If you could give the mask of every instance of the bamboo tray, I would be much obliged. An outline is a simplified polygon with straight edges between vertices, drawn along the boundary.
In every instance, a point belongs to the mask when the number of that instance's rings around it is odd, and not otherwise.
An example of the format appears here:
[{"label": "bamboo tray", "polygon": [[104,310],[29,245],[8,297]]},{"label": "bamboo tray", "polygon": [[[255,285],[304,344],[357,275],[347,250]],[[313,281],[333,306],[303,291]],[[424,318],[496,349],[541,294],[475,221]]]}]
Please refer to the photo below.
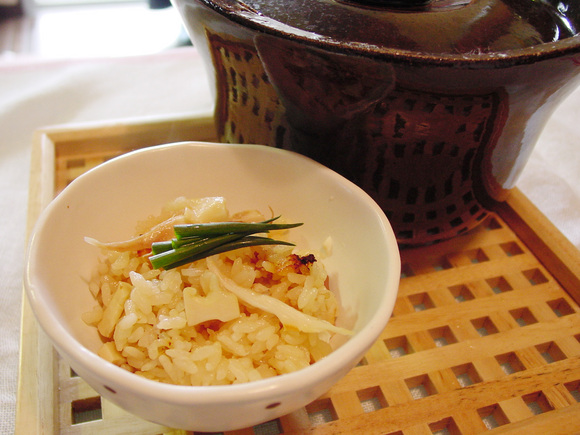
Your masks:
[{"label": "bamboo tray", "polygon": [[[551,433],[580,433],[580,254],[524,196],[518,190],[474,231],[439,245],[402,251],[401,286],[392,318],[379,339],[358,366],[326,394],[299,411],[267,423],[226,434],[404,434]],[[139,420],[96,395],[59,357],[38,328],[24,296],[23,301],[20,374],[16,430],[18,434],[64,433],[69,434],[171,434],[186,433]],[[182,140],[212,140],[215,135],[210,115],[203,116],[49,128],[36,133],[32,158],[29,209],[29,232],[40,211],[75,177],[107,159],[133,149]]]}]

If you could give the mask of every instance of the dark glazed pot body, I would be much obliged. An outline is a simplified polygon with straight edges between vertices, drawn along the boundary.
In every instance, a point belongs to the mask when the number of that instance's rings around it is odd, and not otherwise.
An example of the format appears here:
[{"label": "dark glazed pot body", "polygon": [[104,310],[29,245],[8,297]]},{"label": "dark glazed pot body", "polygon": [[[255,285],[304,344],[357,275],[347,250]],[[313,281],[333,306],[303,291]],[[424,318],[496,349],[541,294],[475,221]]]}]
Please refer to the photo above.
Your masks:
[{"label": "dark glazed pot body", "polygon": [[[349,18],[342,9],[340,19],[320,13],[298,31],[289,23],[273,22],[237,1],[177,0],[176,4],[196,46],[205,56],[216,95],[216,122],[220,141],[263,144],[297,151],[327,165],[365,189],[386,212],[401,245],[420,245],[447,239],[471,229],[483,219],[494,202],[504,200],[520,174],[543,127],[559,103],[580,81],[580,36],[574,36],[579,13],[570,6],[564,25],[529,26],[518,18],[533,1],[516,1],[517,14],[508,14],[504,5],[492,0],[453,3],[442,0],[425,10],[389,11],[389,25],[377,21],[384,7],[339,5],[358,12]],[[287,7],[306,7],[300,2],[287,2]],[[491,10],[480,23],[483,10]]]}]

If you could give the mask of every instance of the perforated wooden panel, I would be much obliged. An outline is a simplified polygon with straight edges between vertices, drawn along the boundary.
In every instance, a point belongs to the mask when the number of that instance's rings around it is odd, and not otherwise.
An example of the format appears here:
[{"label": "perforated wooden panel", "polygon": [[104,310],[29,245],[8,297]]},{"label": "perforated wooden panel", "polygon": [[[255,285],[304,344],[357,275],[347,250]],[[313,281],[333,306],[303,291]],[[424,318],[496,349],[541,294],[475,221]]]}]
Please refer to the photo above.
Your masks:
[{"label": "perforated wooden panel", "polygon": [[[453,240],[432,246],[402,251],[402,270],[400,290],[392,318],[378,340],[357,367],[322,397],[297,412],[255,427],[230,432],[226,434],[406,434],[549,433],[576,433],[580,432],[580,255],[519,192],[515,190],[513,198],[485,220],[481,226]],[[184,433],[140,420],[102,399],[59,358],[38,330],[25,300],[23,317],[23,343],[17,433],[69,433],[145,434]],[[31,188],[31,217],[70,181],[90,167],[125,150],[110,147],[84,148],[83,129],[74,132],[74,141],[70,140],[71,132],[45,131],[35,150]],[[105,129],[109,143],[121,143],[127,129]],[[184,121],[181,131],[184,139],[192,139],[190,124]],[[131,127],[145,138],[150,124]],[[206,121],[195,124],[207,134],[211,130]],[[133,145],[137,147],[155,144],[144,141]],[[85,130],[91,138],[99,130]],[[54,185],[41,182],[49,177]]]}]

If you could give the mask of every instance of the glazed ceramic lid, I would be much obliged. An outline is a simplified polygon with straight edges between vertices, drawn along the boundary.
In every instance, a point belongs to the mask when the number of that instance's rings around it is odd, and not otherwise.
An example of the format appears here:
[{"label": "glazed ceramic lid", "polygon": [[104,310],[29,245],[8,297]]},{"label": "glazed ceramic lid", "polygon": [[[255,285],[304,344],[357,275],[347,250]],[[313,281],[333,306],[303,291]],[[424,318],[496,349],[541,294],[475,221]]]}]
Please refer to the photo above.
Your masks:
[{"label": "glazed ceramic lid", "polygon": [[565,0],[552,4],[547,0],[200,0],[205,4],[234,21],[267,33],[275,33],[291,39],[304,41],[328,48],[333,46],[342,50],[372,53],[376,54],[394,50],[427,54],[454,55],[488,53],[525,48],[568,38],[577,34],[580,23],[580,8],[575,0]]}]

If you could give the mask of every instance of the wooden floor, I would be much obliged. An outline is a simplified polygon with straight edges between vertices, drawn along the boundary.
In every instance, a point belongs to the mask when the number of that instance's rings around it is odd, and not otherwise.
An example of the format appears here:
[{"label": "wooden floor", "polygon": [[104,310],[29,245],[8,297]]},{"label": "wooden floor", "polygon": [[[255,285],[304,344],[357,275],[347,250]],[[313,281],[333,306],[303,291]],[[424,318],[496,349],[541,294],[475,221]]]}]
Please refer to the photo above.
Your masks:
[{"label": "wooden floor", "polygon": [[188,39],[183,30],[179,16],[173,8],[159,9],[150,9],[146,3],[130,3],[119,5],[106,5],[60,8],[56,7],[40,9],[36,13],[25,16],[0,19],[0,61],[23,56],[36,56],[46,58],[68,58],[141,55],[157,52],[187,43]]}]

